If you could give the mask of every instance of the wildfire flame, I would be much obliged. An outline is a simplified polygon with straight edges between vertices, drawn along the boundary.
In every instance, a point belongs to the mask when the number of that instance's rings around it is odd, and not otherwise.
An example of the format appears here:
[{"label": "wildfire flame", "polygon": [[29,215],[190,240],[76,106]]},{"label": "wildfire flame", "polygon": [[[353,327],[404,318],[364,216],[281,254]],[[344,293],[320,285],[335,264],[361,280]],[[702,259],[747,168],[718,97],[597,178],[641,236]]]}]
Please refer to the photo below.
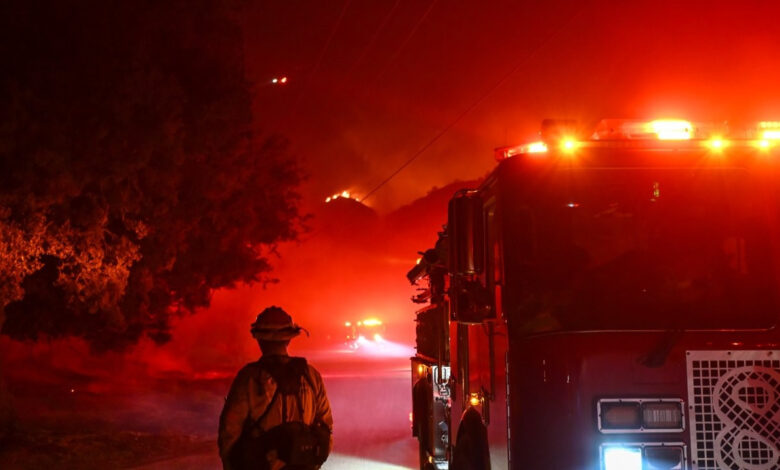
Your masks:
[{"label": "wildfire flame", "polygon": [[340,198],[352,199],[356,201],[359,201],[359,199],[348,191],[345,190],[340,193],[336,193],[332,195],[327,197],[325,200],[326,204]]}]

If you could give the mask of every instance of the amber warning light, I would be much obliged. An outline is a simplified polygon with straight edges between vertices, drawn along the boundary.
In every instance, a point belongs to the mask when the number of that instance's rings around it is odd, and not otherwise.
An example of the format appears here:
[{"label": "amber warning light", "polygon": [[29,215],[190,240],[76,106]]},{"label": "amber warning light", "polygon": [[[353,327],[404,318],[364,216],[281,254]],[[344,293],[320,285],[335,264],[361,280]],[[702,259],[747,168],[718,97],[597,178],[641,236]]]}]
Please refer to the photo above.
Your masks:
[{"label": "amber warning light", "polygon": [[475,407],[481,404],[481,398],[478,393],[472,393],[470,394],[469,403],[470,405]]}]

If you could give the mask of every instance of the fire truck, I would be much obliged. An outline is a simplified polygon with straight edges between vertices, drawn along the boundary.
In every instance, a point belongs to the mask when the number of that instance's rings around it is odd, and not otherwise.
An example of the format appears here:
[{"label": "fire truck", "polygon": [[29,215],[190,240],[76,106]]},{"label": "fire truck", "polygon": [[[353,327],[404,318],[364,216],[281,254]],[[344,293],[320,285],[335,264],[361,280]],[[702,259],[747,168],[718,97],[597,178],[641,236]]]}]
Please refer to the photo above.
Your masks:
[{"label": "fire truck", "polygon": [[346,343],[349,349],[354,350],[358,349],[367,344],[373,343],[375,344],[383,341],[386,330],[384,323],[380,320],[376,318],[367,318],[356,322],[348,321],[344,324],[346,332],[345,337]]},{"label": "fire truck", "polygon": [[780,272],[780,123],[698,123],[681,120],[604,120],[587,128],[573,121],[545,120],[538,141],[495,150],[498,165],[476,189],[457,192],[449,202],[447,225],[407,276],[416,287],[416,354],[411,361],[413,411],[412,432],[419,442],[420,469],[627,470],[780,470],[780,333],[777,328]]}]

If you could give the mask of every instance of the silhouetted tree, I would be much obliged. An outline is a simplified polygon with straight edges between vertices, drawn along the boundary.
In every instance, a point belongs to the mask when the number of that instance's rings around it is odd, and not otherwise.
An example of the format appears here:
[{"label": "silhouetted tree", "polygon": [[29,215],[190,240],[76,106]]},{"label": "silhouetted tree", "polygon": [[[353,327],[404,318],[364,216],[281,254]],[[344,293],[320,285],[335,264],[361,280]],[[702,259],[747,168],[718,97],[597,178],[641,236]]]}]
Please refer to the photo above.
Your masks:
[{"label": "silhouetted tree", "polygon": [[10,0],[0,6],[0,168],[0,329],[12,337],[30,339],[73,335],[85,338],[96,348],[121,348],[146,335],[161,343],[169,338],[171,317],[208,305],[212,290],[242,282],[267,281],[270,268],[267,257],[276,242],[295,238],[302,222],[297,208],[300,171],[282,138],[253,136],[250,88],[244,73],[243,40],[238,20],[238,6],[219,0],[133,0],[114,2],[100,0],[60,1]]}]

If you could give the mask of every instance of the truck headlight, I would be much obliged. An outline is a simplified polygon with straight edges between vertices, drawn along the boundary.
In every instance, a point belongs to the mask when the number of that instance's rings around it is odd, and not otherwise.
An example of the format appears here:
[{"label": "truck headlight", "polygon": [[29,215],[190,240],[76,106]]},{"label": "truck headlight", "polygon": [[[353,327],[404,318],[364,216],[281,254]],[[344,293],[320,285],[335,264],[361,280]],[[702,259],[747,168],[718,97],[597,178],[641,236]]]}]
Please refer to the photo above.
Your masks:
[{"label": "truck headlight", "polygon": [[684,470],[687,466],[685,444],[681,442],[659,442],[615,442],[602,444],[600,448],[601,464],[601,470]]},{"label": "truck headlight", "polygon": [[642,448],[630,446],[606,446],[602,448],[603,470],[642,470]]}]

